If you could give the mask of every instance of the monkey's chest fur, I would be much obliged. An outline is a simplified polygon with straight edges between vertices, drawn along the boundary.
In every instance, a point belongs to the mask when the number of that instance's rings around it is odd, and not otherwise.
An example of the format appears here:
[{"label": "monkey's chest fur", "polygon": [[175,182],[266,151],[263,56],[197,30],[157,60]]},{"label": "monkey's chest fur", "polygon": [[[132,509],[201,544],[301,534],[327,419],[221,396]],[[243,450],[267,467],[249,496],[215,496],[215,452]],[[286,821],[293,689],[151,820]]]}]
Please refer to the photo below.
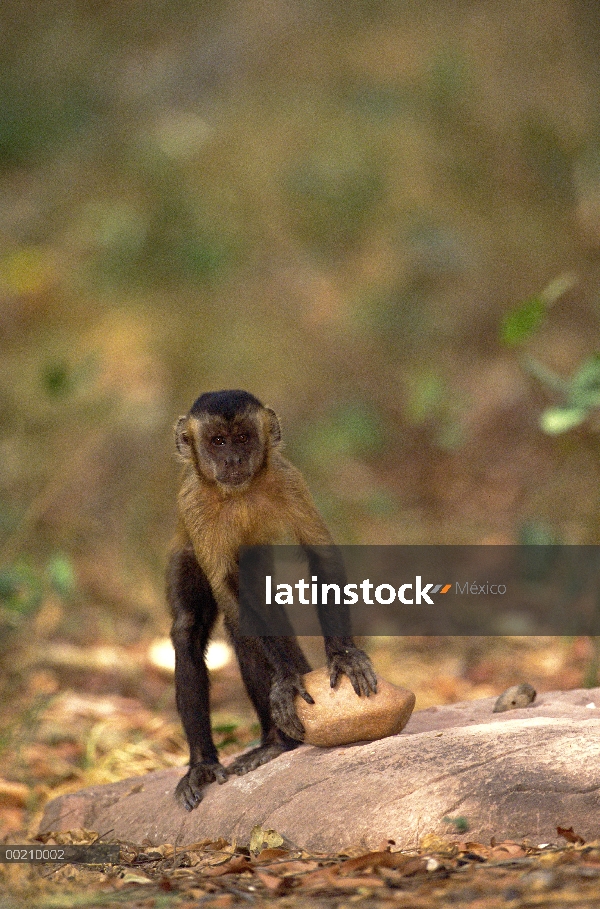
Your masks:
[{"label": "monkey's chest fur", "polygon": [[216,489],[208,494],[205,488],[200,496],[193,486],[183,488],[180,495],[180,513],[187,536],[193,542],[196,556],[218,599],[225,579],[237,576],[239,550],[241,546],[264,545],[291,541],[285,498],[276,487],[268,490],[261,488],[263,484],[256,484],[248,490],[239,494],[223,495]]}]

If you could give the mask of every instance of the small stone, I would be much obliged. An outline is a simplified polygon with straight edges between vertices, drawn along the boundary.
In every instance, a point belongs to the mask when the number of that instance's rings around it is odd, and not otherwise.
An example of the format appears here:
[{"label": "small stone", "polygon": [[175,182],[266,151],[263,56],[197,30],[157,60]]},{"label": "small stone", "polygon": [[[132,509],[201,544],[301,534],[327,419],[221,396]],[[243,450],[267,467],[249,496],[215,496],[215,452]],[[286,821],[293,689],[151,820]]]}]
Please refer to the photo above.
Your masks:
[{"label": "small stone", "polygon": [[524,683],[509,688],[500,695],[495,703],[493,710],[494,713],[502,712],[513,709],[517,709],[526,707],[535,700],[536,692],[534,688],[528,683]]},{"label": "small stone", "polygon": [[294,701],[298,715],[306,730],[304,741],[313,745],[327,747],[381,739],[399,733],[409,720],[415,704],[414,692],[395,686],[379,677],[377,681],[378,692],[367,697],[356,694],[348,677],[342,676],[335,689],[331,689],[328,669],[322,668],[305,675],[303,679],[306,689],[316,702],[312,705],[308,704],[298,695]]}]

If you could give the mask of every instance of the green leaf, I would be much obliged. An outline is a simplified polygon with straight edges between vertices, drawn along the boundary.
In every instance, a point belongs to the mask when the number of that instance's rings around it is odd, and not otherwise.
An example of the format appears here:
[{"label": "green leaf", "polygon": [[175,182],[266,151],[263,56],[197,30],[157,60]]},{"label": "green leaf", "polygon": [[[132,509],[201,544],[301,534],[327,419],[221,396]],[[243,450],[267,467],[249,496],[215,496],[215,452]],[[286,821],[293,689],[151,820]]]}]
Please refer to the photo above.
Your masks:
[{"label": "green leaf", "polygon": [[543,364],[530,356],[525,356],[522,363],[523,368],[539,381],[554,391],[564,395],[569,395],[571,388],[571,384],[569,380],[564,379],[549,369]]},{"label": "green leaf", "polygon": [[503,319],[500,335],[502,343],[513,346],[523,343],[538,329],[545,317],[547,310],[565,293],[572,288],[576,281],[576,276],[570,273],[564,273],[553,280],[539,293],[529,298],[523,303],[509,312]]},{"label": "green leaf", "polygon": [[47,364],[44,368],[42,375],[42,382],[44,389],[49,396],[56,397],[63,396],[69,393],[72,387],[71,371],[68,364],[62,360],[57,360]]},{"label": "green leaf", "polygon": [[236,732],[238,728],[239,723],[222,723],[213,725],[213,731],[216,733],[230,735]]},{"label": "green leaf", "polygon": [[2,616],[25,617],[37,609],[40,604],[42,597],[43,586],[39,577],[30,567],[24,564],[20,564],[0,569],[0,626],[2,622]]},{"label": "green leaf", "polygon": [[574,407],[591,409],[600,406],[600,354],[596,353],[585,361],[576,372],[570,382],[570,388],[569,401]]},{"label": "green leaf", "polygon": [[73,593],[75,585],[75,573],[72,562],[67,556],[61,555],[55,555],[49,562],[47,566],[47,571],[48,577],[52,586],[59,595],[66,597]]},{"label": "green leaf", "polygon": [[540,426],[543,431],[550,435],[557,435],[567,431],[576,427],[582,423],[588,415],[589,408],[565,407],[555,407],[546,409],[542,414],[540,418]]},{"label": "green leaf", "polygon": [[414,376],[409,385],[405,403],[405,412],[410,422],[414,425],[422,424],[435,415],[439,413],[442,408],[444,399],[448,394],[443,379],[435,373],[428,372]]},{"label": "green leaf", "polygon": [[504,317],[501,328],[501,339],[502,343],[513,346],[523,343],[528,338],[537,330],[544,318],[546,311],[546,302],[542,294],[531,297],[520,306],[510,312]]}]

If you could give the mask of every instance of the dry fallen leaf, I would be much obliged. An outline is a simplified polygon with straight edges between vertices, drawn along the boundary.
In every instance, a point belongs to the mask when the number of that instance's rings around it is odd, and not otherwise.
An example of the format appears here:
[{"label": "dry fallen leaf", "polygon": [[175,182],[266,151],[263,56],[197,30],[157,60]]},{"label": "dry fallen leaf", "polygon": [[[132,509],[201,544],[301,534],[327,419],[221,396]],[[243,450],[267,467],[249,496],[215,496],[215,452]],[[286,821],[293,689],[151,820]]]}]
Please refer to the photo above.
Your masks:
[{"label": "dry fallen leaf", "polygon": [[255,871],[249,858],[245,856],[236,856],[230,859],[224,864],[219,864],[215,866],[209,866],[204,869],[203,876],[210,877],[216,877],[228,874],[239,873],[246,871]]},{"label": "dry fallen leaf", "polygon": [[301,879],[301,886],[303,890],[317,890],[334,886],[334,881],[338,874],[339,866],[334,865],[319,869],[305,875]]},{"label": "dry fallen leaf", "polygon": [[99,838],[99,834],[94,831],[87,830],[83,828],[79,828],[67,831],[51,831],[43,834],[39,834],[35,839],[44,844],[50,843],[54,845],[93,845]]},{"label": "dry fallen leaf", "polygon": [[[352,872],[365,869],[374,870],[381,868],[403,870],[409,865],[413,867],[416,859],[420,870],[425,870],[425,860],[411,855],[403,854],[399,852],[393,853],[387,851],[370,853],[348,860],[341,865],[339,872],[341,876],[346,876]],[[410,873],[414,873],[413,869]]]},{"label": "dry fallen leaf", "polygon": [[289,850],[282,848],[265,848],[257,855],[254,860],[256,863],[273,861],[275,859],[289,855]]},{"label": "dry fallen leaf", "polygon": [[283,875],[292,874],[303,874],[315,870],[319,867],[319,862],[312,860],[299,860],[294,860],[271,863],[264,866],[266,870]]},{"label": "dry fallen leaf", "polygon": [[257,877],[270,892],[274,895],[279,895],[289,890],[293,885],[292,879],[288,877],[279,876],[270,873],[262,869],[256,869],[255,873]]},{"label": "dry fallen leaf", "polygon": [[509,841],[508,841],[494,845],[489,854],[489,858],[497,859],[510,858],[517,858],[527,855],[527,850],[520,844]]},{"label": "dry fallen leaf", "polygon": [[421,852],[434,853],[450,857],[456,854],[458,850],[455,842],[443,838],[435,834],[425,834],[421,839],[419,844]]},{"label": "dry fallen leaf", "polygon": [[249,847],[251,855],[258,855],[266,849],[293,848],[293,844],[282,835],[273,829],[263,829],[260,825],[256,825],[251,832]]},{"label": "dry fallen leaf", "polygon": [[30,796],[31,792],[29,787],[22,783],[15,782],[0,778],[0,804],[3,808],[8,807],[23,807],[27,802]]},{"label": "dry fallen leaf", "polygon": [[143,874],[131,872],[127,872],[117,883],[117,887],[121,886],[122,887],[129,884],[134,884],[138,885],[145,884],[151,884],[153,883],[152,879]]},{"label": "dry fallen leaf", "polygon": [[566,839],[568,842],[581,845],[585,845],[585,840],[580,836],[574,833],[572,825],[570,828],[565,828],[557,826],[556,830],[558,835]]}]

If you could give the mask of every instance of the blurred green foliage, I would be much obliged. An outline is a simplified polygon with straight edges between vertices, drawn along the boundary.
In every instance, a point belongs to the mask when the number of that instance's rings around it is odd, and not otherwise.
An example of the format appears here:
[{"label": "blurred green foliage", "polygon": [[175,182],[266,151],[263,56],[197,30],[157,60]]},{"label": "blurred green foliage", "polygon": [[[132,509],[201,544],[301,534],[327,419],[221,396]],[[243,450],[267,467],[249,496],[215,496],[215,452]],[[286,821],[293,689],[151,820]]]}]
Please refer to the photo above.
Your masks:
[{"label": "blurred green foliage", "polygon": [[354,243],[358,242],[370,225],[376,206],[384,197],[384,185],[382,169],[373,157],[372,152],[361,151],[359,136],[350,134],[344,138],[337,136],[338,144],[326,148],[320,153],[313,153],[291,170],[286,181],[286,186],[293,225],[300,238],[319,254],[326,257],[345,252]]},{"label": "blurred green foliage", "polygon": [[467,101],[472,82],[472,76],[467,57],[456,48],[446,50],[435,57],[429,68],[428,78],[424,86],[424,93],[430,104],[433,112],[440,122],[451,128],[460,127],[461,121],[464,114],[463,104]]},{"label": "blurred green foliage", "polygon": [[62,597],[66,599],[72,596],[75,590],[75,570],[71,559],[63,554],[56,554],[50,560],[46,569],[48,580],[52,588]]},{"label": "blurred green foliage", "polygon": [[40,571],[21,559],[0,569],[0,659],[14,651],[15,642],[21,634],[25,640],[32,640],[33,621],[45,598],[54,593],[67,602],[76,591],[75,568],[70,558],[62,554],[56,554],[48,562],[44,569]]},{"label": "blurred green foliage", "polygon": [[523,342],[541,325],[546,313],[546,302],[541,295],[531,297],[516,309],[512,311],[504,318],[501,330],[502,341],[506,344],[519,344]]},{"label": "blurred green foliage", "polygon": [[501,325],[501,341],[508,345],[517,345],[524,342],[539,329],[545,318],[549,308],[576,284],[576,278],[571,274],[565,274],[558,277],[539,293],[532,296],[506,314]]},{"label": "blurred green foliage", "polygon": [[594,411],[600,408],[600,354],[596,354],[583,362],[570,379],[566,381],[565,396],[566,400],[564,405],[545,409],[540,419],[540,426],[547,434],[556,434],[564,432],[579,426]]},{"label": "blurred green foliage", "polygon": [[[525,368],[551,391],[563,398],[564,404],[546,408],[541,415],[539,422],[541,429],[549,435],[558,435],[580,426],[592,413],[600,408],[600,353],[594,353],[583,361],[568,379],[559,376],[538,360],[529,355],[524,361]],[[575,283],[572,275],[566,274],[557,278],[540,293],[528,299],[504,317],[501,328],[501,339],[505,344],[514,346],[525,343],[540,329],[547,317],[549,308],[565,293],[571,289]]]},{"label": "blurred green foliage", "polygon": [[546,547],[551,546],[560,542],[557,538],[554,531],[546,524],[542,522],[529,520],[524,522],[519,529],[517,540],[519,544],[530,546]]},{"label": "blurred green foliage", "polygon": [[463,816],[454,816],[456,817],[444,816],[443,821],[449,825],[455,833],[463,834],[467,832],[470,826],[467,818]]},{"label": "blurred green foliage", "polygon": [[375,410],[365,404],[349,402],[335,407],[326,417],[303,428],[301,440],[298,445],[303,456],[314,461],[317,466],[321,462],[335,464],[341,458],[362,458],[374,455],[381,451],[385,443],[385,436],[381,422]]},{"label": "blurred green foliage", "polygon": [[47,82],[36,79],[34,73],[28,70],[23,61],[6,54],[0,74],[0,169],[8,170],[34,164],[46,159],[84,130],[90,128],[101,107],[101,103],[92,84],[86,80],[83,70],[67,80],[57,92],[57,81]]},{"label": "blurred green foliage", "polygon": [[38,607],[41,600],[41,584],[39,579],[32,569],[21,563],[3,570],[0,576],[0,598],[3,604],[4,620],[8,625],[19,620],[30,613]]}]

